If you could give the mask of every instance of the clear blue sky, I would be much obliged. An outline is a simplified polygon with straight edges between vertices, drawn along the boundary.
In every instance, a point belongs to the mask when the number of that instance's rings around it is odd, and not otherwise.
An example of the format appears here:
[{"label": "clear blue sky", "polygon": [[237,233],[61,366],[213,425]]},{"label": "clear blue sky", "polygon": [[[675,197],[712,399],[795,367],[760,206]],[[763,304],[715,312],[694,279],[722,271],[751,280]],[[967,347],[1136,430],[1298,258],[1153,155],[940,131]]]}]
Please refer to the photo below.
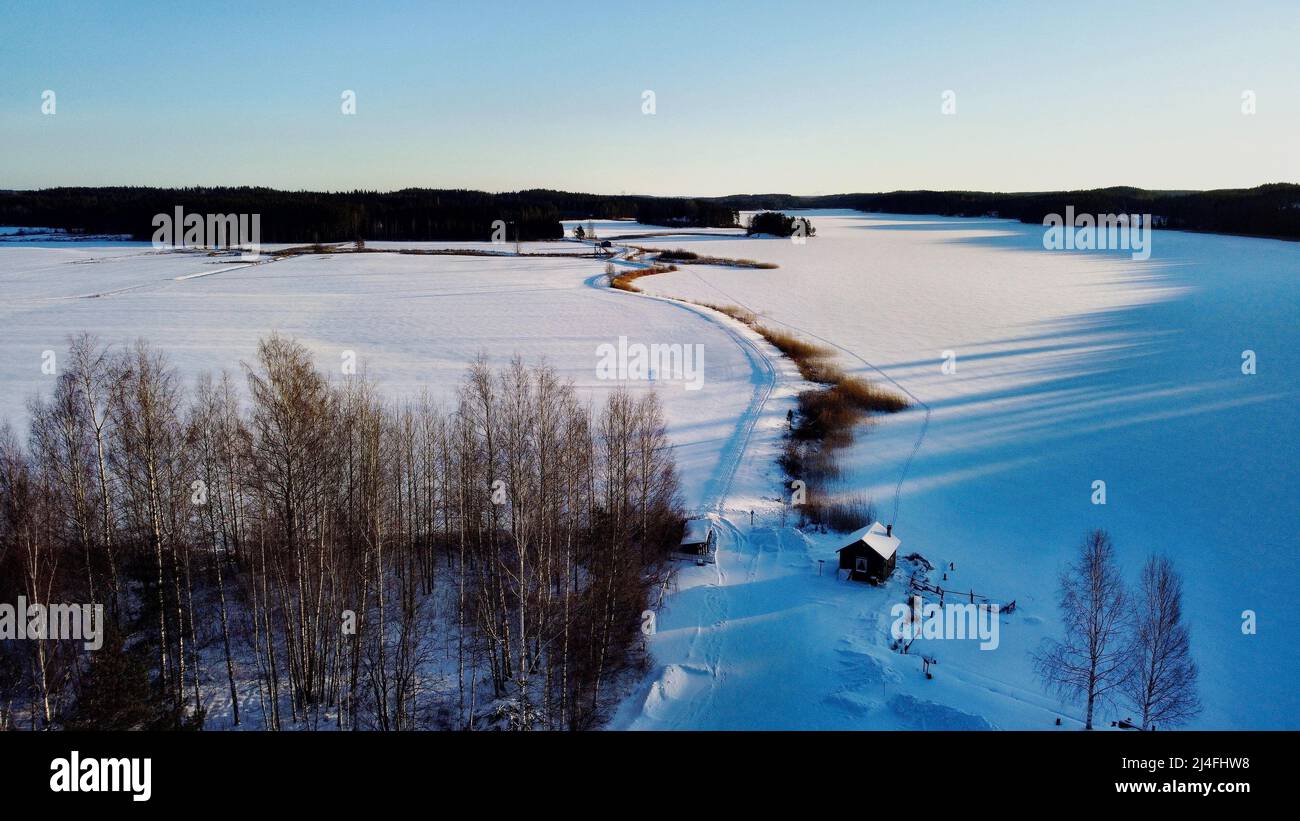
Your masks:
[{"label": "clear blue sky", "polygon": [[[788,2],[381,2],[0,2],[0,188],[122,184],[182,185],[251,184],[314,189],[457,187],[508,190],[542,186],[583,191],[706,195],[749,192],[823,193],[921,188],[1036,190],[1128,184],[1154,188],[1214,188],[1300,179],[1300,2],[1039,3]],[[356,116],[339,113],[344,89],[357,92]],[[41,94],[56,92],[57,114],[41,114]],[[943,91],[956,92],[956,115],[941,114]],[[1256,94],[1256,115],[1240,113],[1245,89]],[[642,114],[642,91],[655,91],[656,114]]]}]

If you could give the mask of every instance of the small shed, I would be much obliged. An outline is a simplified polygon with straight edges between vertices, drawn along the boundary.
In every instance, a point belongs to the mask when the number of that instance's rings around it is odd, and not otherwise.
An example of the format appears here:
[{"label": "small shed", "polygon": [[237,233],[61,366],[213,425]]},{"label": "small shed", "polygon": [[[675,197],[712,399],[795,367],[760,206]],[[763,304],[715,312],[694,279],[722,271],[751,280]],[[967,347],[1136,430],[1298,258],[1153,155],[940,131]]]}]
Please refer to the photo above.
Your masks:
[{"label": "small shed", "polygon": [[877,521],[851,534],[849,542],[838,551],[840,570],[847,570],[852,580],[880,583],[887,579],[895,569],[896,553],[901,541],[892,535],[892,525],[885,525]]},{"label": "small shed", "polygon": [[716,541],[716,533],[711,520],[704,518],[694,518],[686,521],[683,535],[679,548],[679,552],[693,555],[707,555],[713,552]]}]

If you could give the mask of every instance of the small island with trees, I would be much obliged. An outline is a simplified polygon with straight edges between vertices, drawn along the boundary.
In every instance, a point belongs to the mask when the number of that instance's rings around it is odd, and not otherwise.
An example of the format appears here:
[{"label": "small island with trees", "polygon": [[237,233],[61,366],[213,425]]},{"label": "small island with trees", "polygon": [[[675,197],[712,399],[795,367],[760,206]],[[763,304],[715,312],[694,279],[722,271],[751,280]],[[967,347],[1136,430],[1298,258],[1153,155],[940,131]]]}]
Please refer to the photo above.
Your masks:
[{"label": "small island with trees", "polygon": [[778,211],[764,211],[751,215],[746,226],[747,235],[768,235],[780,237],[788,237],[793,236],[810,237],[815,235],[815,230],[810,220],[803,217],[793,217]]}]

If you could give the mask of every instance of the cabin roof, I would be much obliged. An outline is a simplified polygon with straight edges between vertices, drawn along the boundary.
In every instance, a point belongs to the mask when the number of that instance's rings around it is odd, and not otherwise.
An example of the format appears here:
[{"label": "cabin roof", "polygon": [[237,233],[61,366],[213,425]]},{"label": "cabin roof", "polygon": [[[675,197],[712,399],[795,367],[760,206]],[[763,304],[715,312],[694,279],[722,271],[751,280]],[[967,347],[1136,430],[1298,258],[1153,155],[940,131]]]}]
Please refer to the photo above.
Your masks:
[{"label": "cabin roof", "polygon": [[864,543],[884,559],[888,559],[894,555],[900,544],[900,539],[888,534],[886,526],[877,521],[851,534],[848,543],[842,548],[838,552],[854,547],[859,543]]},{"label": "cabin roof", "polygon": [[701,544],[706,542],[710,531],[712,527],[711,521],[703,518],[689,519],[685,524],[684,533],[680,544]]}]

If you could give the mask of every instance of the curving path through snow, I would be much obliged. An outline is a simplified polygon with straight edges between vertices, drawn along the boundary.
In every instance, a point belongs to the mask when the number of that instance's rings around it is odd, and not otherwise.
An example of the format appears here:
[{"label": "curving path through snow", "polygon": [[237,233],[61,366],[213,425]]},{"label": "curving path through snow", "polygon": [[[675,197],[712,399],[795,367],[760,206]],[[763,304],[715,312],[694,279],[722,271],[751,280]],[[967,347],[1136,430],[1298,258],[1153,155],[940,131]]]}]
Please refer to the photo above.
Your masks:
[{"label": "curving path through snow", "polygon": [[[587,278],[586,285],[616,298],[630,297],[663,303],[698,316],[724,332],[737,344],[753,369],[753,391],[746,409],[739,417],[734,431],[721,450],[718,469],[712,474],[708,488],[701,496],[700,512],[711,511],[719,513],[725,508],[737,473],[753,437],[755,428],[762,416],[777,383],[777,371],[770,356],[763,351],[752,332],[733,320],[710,309],[667,297],[610,288],[604,273]],[[635,267],[649,267],[621,255],[631,253],[634,249],[624,248],[620,255],[610,260],[616,264],[625,264]]]}]

